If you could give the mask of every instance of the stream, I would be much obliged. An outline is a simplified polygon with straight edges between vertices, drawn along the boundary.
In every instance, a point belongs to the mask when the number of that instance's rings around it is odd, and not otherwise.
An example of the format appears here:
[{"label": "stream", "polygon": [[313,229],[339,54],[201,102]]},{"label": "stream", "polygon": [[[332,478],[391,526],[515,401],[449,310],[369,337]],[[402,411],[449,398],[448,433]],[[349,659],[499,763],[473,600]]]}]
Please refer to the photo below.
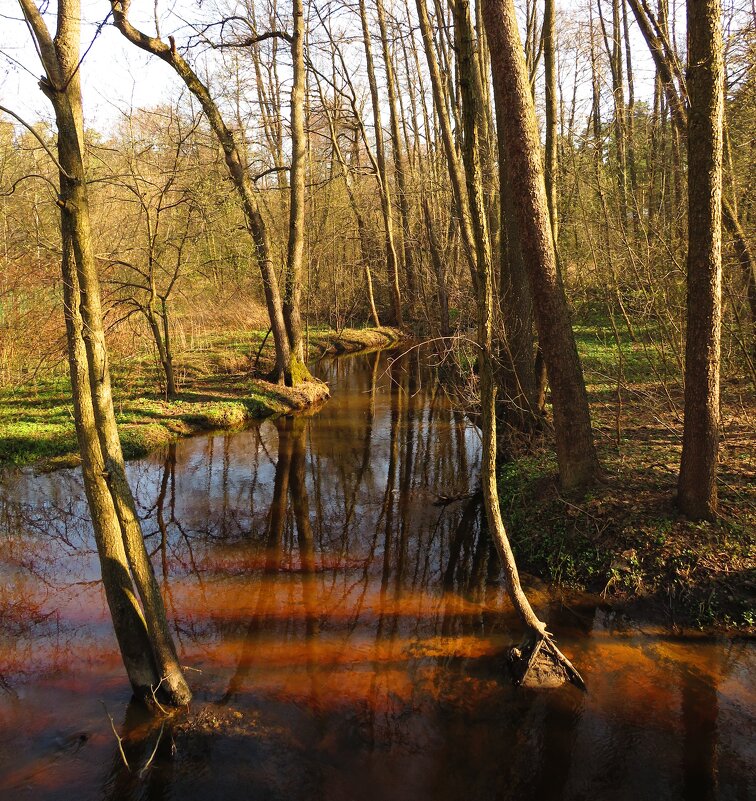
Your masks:
[{"label": "stream", "polygon": [[[193,437],[127,466],[147,540],[194,698],[193,715],[152,721],[131,700],[98,578],[99,568],[79,470],[38,475],[20,470],[0,475],[0,800],[306,799],[316,801],[404,801],[595,799],[751,799],[756,797],[756,647],[745,640],[673,634],[660,627],[624,620],[592,597],[561,593],[531,578],[523,580],[531,599],[587,682],[587,696],[569,686],[543,692],[513,688],[507,677],[504,651],[523,633],[506,597],[475,493],[481,464],[478,431],[451,404],[421,352],[383,352],[324,359],[314,369],[331,387],[332,399],[314,415],[263,421],[242,431]],[[438,505],[440,494],[457,500]]]}]

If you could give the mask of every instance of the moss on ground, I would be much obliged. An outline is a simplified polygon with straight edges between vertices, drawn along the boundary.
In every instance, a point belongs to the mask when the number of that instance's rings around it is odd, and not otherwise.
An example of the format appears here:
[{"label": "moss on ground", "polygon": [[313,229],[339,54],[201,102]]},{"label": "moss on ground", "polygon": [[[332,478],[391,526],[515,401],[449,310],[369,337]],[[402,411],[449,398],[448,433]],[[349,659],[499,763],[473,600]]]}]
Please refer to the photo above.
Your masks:
[{"label": "moss on ground", "polygon": [[[175,359],[180,382],[180,395],[170,402],[160,397],[155,366],[143,359],[114,365],[112,371],[115,408],[124,454],[127,458],[140,457],[178,438],[202,431],[238,428],[253,419],[301,410],[328,398],[328,387],[320,381],[308,381],[291,388],[273,384],[261,378],[272,370],[274,359],[272,340],[261,331],[208,336],[196,349]],[[0,389],[0,464],[21,466],[32,463],[43,469],[53,469],[78,463],[78,453],[69,381],[63,375],[47,375],[21,387]],[[326,353],[350,352],[388,346],[401,338],[395,329],[350,329],[338,332],[323,327],[309,332],[309,356],[313,358]]]}]

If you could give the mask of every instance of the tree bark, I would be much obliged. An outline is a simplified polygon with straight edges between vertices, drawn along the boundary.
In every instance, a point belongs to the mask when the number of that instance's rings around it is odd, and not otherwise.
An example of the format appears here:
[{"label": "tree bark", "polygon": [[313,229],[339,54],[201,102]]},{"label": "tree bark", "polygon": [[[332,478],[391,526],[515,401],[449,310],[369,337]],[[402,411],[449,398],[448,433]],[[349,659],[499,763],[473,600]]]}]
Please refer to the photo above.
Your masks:
[{"label": "tree bark", "polygon": [[415,270],[416,270],[411,241],[412,237],[409,202],[403,148],[399,122],[399,111],[397,103],[396,77],[389,47],[383,0],[376,0],[376,8],[386,73],[386,86],[390,119],[390,128],[393,160],[397,186],[398,202],[402,227],[404,267],[410,304],[414,303],[417,291]]},{"label": "tree bark", "polygon": [[385,234],[388,284],[390,288],[394,321],[397,326],[402,327],[404,323],[403,318],[400,286],[399,281],[399,261],[395,243],[391,190],[388,178],[383,137],[382,117],[371,44],[368,18],[365,0],[359,0],[359,7],[367,69],[373,112],[376,146],[376,157],[378,168],[377,180],[378,179]]},{"label": "tree bark", "polygon": [[690,104],[688,118],[688,199],[687,322],[685,379],[685,409],[682,456],[678,486],[678,505],[687,516],[694,519],[713,518],[717,511],[717,459],[719,443],[719,389],[721,310],[721,254],[724,81],[720,0],[689,0],[687,6],[688,55],[687,87]]},{"label": "tree bark", "polygon": [[442,144],[446,158],[465,256],[469,266],[473,287],[477,281],[476,246],[469,211],[464,172],[457,153],[447,103],[447,94],[436,55],[428,13],[425,0],[416,0],[419,26],[431,81],[434,104],[441,131]]},{"label": "tree bark", "polygon": [[557,167],[557,139],[558,125],[557,102],[557,90],[555,56],[556,19],[555,8],[555,0],[545,0],[544,13],[543,39],[545,95],[546,112],[545,117],[545,185],[553,238],[555,248],[558,248]]},{"label": "tree bark", "polygon": [[293,0],[293,27],[291,45],[293,68],[293,79],[291,95],[291,148],[289,232],[287,254],[287,265],[282,309],[290,348],[290,372],[293,384],[311,378],[306,363],[303,342],[300,308],[301,304],[304,246],[306,146],[305,119],[305,103],[306,75],[304,59],[304,13],[302,0]]},{"label": "tree bark", "polygon": [[33,36],[47,76],[39,83],[53,106],[57,122],[60,175],[60,197],[65,313],[76,427],[83,461],[83,475],[103,572],[103,582],[126,669],[136,696],[147,701],[156,694],[175,706],[189,702],[191,694],[183,676],[167,623],[164,605],[146,549],[131,490],[127,482],[112,400],[109,370],[102,319],[99,285],[92,246],[84,150],[83,119],[79,66],[80,40],[80,0],[61,0],[58,9],[58,26],[54,42],[33,0],[19,0]]},{"label": "tree bark", "polygon": [[586,389],[563,288],[558,274],[547,204],[539,139],[534,107],[520,40],[513,0],[484,0],[483,12],[492,58],[492,69],[499,92],[497,98],[507,125],[505,145],[514,203],[517,210],[522,252],[529,278],[539,338],[552,388],[556,448],[561,482],[566,489],[584,488],[595,480],[599,472],[599,465],[594,445]]}]

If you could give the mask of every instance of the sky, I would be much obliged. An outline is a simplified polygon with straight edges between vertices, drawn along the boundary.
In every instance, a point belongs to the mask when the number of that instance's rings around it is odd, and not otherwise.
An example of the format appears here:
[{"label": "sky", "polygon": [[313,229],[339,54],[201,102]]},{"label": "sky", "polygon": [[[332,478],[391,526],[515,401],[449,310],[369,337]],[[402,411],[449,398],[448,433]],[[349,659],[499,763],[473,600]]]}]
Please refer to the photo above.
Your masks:
[{"label": "sky", "polygon": [[[169,66],[129,44],[111,24],[101,25],[109,9],[108,0],[82,0],[82,52],[92,43],[82,65],[82,82],[87,125],[105,133],[132,109],[151,107],[176,97],[182,84]],[[10,108],[29,122],[52,119],[51,108],[37,84],[42,69],[16,0],[0,0],[0,104]],[[179,43],[186,40],[188,33],[187,19],[197,19],[197,0],[160,0],[161,36],[176,32]],[[634,31],[632,36],[637,98],[641,99],[650,92],[653,71],[648,52],[638,33]],[[153,0],[132,0],[130,17],[136,26],[153,33]],[[577,13],[585,7],[586,0],[557,0],[560,11]],[[45,19],[54,27],[56,0],[49,0]],[[590,86],[584,83],[583,94],[585,99]],[[559,34],[569,40],[569,32],[563,31]],[[210,13],[206,2],[202,12]]]},{"label": "sky", "polygon": [[[168,65],[130,45],[109,22],[95,35],[109,9],[108,0],[82,0],[82,52],[95,39],[81,66],[86,123],[100,130],[111,125],[132,107],[139,108],[154,106],[177,93],[180,82]],[[29,33],[23,20],[16,0],[0,0],[0,104],[10,108],[28,121],[51,120],[51,107],[37,85],[42,70]],[[135,23],[153,32],[155,27],[150,22],[153,2],[134,0],[130,15]],[[166,10],[163,15],[166,22],[164,35],[184,25],[176,15],[180,13],[183,0],[171,4],[175,11]],[[49,27],[54,27],[54,1],[45,17]]]}]

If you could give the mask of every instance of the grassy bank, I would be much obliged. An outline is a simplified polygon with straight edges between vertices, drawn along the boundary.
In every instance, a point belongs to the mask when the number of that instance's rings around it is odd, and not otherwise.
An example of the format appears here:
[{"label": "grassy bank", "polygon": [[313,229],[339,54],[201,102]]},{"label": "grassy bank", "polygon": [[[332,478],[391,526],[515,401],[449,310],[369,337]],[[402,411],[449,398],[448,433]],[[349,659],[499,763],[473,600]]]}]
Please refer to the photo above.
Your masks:
[{"label": "grassy bank", "polygon": [[620,371],[617,344],[604,327],[578,328],[578,342],[586,374],[599,453],[605,472],[604,481],[581,499],[561,494],[556,481],[557,468],[552,446],[547,440],[505,468],[500,481],[500,496],[521,568],[545,579],[598,593],[618,609],[649,614],[681,626],[714,627],[753,632],[756,621],[756,401],[752,385],[746,380],[723,381],[722,419],[723,427],[719,479],[721,518],[715,523],[692,523],[679,516],[674,503],[682,437],[682,394],[680,386],[667,380],[663,354],[650,354],[640,342],[622,341],[622,367]]},{"label": "grassy bank", "polygon": [[[328,398],[328,386],[319,382],[309,382],[294,388],[283,387],[263,380],[272,368],[274,355],[272,340],[263,330],[209,337],[176,359],[176,368],[180,381],[180,395],[175,401],[166,401],[160,391],[158,374],[153,364],[143,359],[112,365],[114,401],[122,444],[127,459],[141,456],[176,439],[202,431],[240,427],[251,420],[304,409]],[[17,387],[0,389],[0,465],[24,465],[33,463],[44,470],[78,463],[77,446],[68,377],[64,375],[46,375]],[[310,330],[308,339],[309,357],[316,358],[326,353],[354,352],[388,346],[399,339],[399,332],[389,328],[376,329]]]}]

